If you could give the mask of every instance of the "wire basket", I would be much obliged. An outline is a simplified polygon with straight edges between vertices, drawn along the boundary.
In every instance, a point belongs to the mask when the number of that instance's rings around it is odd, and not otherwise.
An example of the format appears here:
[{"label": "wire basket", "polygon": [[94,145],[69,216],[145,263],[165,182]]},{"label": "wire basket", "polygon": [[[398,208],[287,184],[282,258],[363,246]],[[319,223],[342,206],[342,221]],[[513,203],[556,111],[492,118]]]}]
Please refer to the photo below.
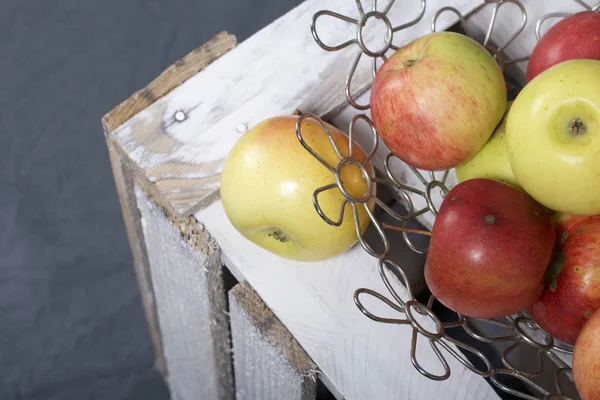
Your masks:
[{"label": "wire basket", "polygon": [[[360,0],[356,0],[359,18],[342,15],[334,11],[322,10],[313,15],[310,31],[318,45],[326,51],[340,51],[352,47],[356,51],[345,82],[345,94],[348,101],[357,111],[348,128],[350,145],[347,157],[337,148],[327,127],[316,114],[300,114],[296,128],[297,137],[303,147],[335,176],[335,183],[315,189],[312,202],[321,218],[331,226],[340,226],[344,218],[353,217],[361,247],[376,259],[379,273],[389,293],[385,295],[368,288],[358,288],[354,295],[354,303],[365,316],[380,323],[411,326],[412,334],[410,358],[415,369],[431,380],[444,380],[450,377],[451,369],[446,358],[452,356],[474,373],[488,379],[499,393],[505,392],[509,397],[527,399],[578,399],[569,363],[573,347],[555,339],[541,329],[526,311],[498,319],[479,319],[462,316],[444,308],[433,295],[419,301],[413,293],[406,271],[390,254],[391,246],[389,231],[400,231],[407,246],[415,252],[424,255],[427,251],[426,237],[430,232],[416,226],[414,222],[430,213],[434,218],[442,200],[451,187],[449,180],[450,171],[423,171],[406,164],[404,169],[411,172],[419,186],[406,183],[406,176],[399,176],[393,165],[402,161],[392,153],[387,154],[383,163],[383,175],[370,179],[366,165],[372,160],[379,146],[379,135],[369,116],[359,111],[369,110],[369,104],[360,104],[352,91],[352,81],[361,57],[370,57],[372,61],[372,72],[375,77],[379,64],[387,59],[387,55],[398,48],[394,43],[394,36],[420,22],[425,14],[426,0],[403,0],[420,2],[420,13],[412,20],[396,25],[388,18],[390,9],[399,5],[393,0],[379,8],[376,0],[372,1],[371,10],[365,10]],[[491,8],[491,16],[481,43],[492,55],[502,69],[528,60],[528,56],[507,59],[504,53],[507,47],[517,39],[529,22],[526,8],[518,0],[487,0],[466,15],[450,5],[436,11],[431,22],[431,32],[437,31],[439,17],[445,13],[454,13],[460,23],[462,33],[474,38],[469,27],[469,18],[486,7]],[[302,124],[305,119],[317,120],[340,158],[336,166],[330,165],[309,146],[302,136]],[[325,17],[337,19],[356,26],[356,37],[338,45],[328,45],[321,39],[317,25],[318,20]],[[493,34],[500,8],[509,4],[520,12],[520,23],[514,33],[501,46],[493,43]],[[341,169],[348,165],[359,167],[368,186],[364,196],[356,198],[345,188],[341,178]],[[354,158],[353,149],[358,122],[368,125],[370,134],[371,148],[363,164]],[[364,25],[373,18],[383,21],[386,31],[380,48],[372,50],[363,38]],[[319,203],[319,194],[330,190],[339,190],[344,198],[338,215],[333,218],[325,214]],[[418,339],[428,341],[441,367],[441,372],[433,372],[422,364],[417,353]],[[365,210],[378,237],[379,243],[372,245],[359,233],[358,212],[361,207]],[[370,312],[364,301],[365,297],[382,302],[398,315],[394,318],[381,316]],[[514,354],[525,349],[537,360],[540,367],[531,371],[521,368],[515,360]],[[390,206],[371,192],[372,185],[388,187],[401,207]],[[543,16],[535,22],[535,33],[538,41],[544,25],[549,19],[567,17],[570,13],[554,12]],[[580,0],[572,0],[584,10],[600,10],[600,3],[593,7]],[[539,378],[553,370],[552,385],[540,383]],[[521,88],[507,77],[507,90],[517,92]],[[502,345],[502,351],[490,352],[489,345]],[[353,216],[343,215],[349,203]],[[486,334],[492,327],[495,334]]]}]

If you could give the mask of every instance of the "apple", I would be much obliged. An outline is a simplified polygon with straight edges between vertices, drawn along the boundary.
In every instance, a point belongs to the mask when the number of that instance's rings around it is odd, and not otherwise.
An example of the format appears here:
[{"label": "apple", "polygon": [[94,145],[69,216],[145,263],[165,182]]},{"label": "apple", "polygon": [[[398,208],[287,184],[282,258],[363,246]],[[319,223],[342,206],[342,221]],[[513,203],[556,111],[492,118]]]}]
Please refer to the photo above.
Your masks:
[{"label": "apple", "polygon": [[438,32],[423,36],[400,48],[382,64],[375,77],[371,88],[370,103],[372,119],[383,141],[392,153],[410,165],[427,170],[443,170],[452,168],[473,157],[486,143],[501,119],[506,108],[507,96],[504,77],[498,65],[484,47],[467,36],[451,32]]},{"label": "apple", "polygon": [[492,135],[481,150],[472,158],[456,167],[455,171],[458,183],[471,179],[478,178],[485,178],[499,180],[520,189],[520,186],[512,171],[508,157],[508,153],[506,141],[506,121],[508,113],[513,102],[509,100],[504,116]]},{"label": "apple", "polygon": [[510,164],[514,174],[522,188],[539,202],[552,210],[568,214],[581,215],[595,215],[600,213],[600,60],[568,60],[549,68],[528,83],[516,97],[507,118],[506,134]]},{"label": "apple", "polygon": [[528,65],[526,78],[528,82],[550,67],[564,61],[575,59],[593,59],[600,60],[600,12],[586,11],[574,14],[569,16],[557,23],[544,34],[534,48],[531,54]]},{"label": "apple", "polygon": [[531,306],[542,292],[545,270],[551,258],[555,239],[555,234],[550,217],[538,203],[525,193],[503,182],[481,178],[477,178],[457,184],[445,197],[433,226],[425,267],[425,279],[432,293],[445,306],[465,316],[481,318],[496,318],[516,313]]},{"label": "apple", "polygon": [[566,236],[560,241],[563,241],[567,239],[570,232],[575,231],[579,231],[576,233],[580,234],[582,233],[581,229],[583,225],[600,222],[600,215],[585,216],[579,215],[572,215],[561,213],[555,213],[553,216],[553,222],[556,229],[559,234]]},{"label": "apple", "polygon": [[572,367],[575,386],[582,400],[600,400],[600,312],[596,311],[589,319],[583,328],[576,342],[574,349]]},{"label": "apple", "polygon": [[[329,225],[318,215],[312,200],[313,192],[320,187],[336,182],[334,174],[310,154],[299,141],[296,135],[297,116],[278,116],[264,120],[254,126],[237,141],[226,159],[222,172],[220,192],[224,209],[233,226],[246,238],[261,247],[284,258],[302,261],[315,261],[327,259],[342,253],[354,245],[358,239],[351,206],[346,203],[343,221],[339,227]],[[307,144],[330,165],[335,167],[340,160],[326,134],[317,121],[307,118],[301,123],[301,133]],[[360,168],[348,163],[340,169],[344,188],[352,195],[358,198],[367,194],[368,188]],[[319,204],[326,215],[334,221],[338,219],[343,197],[338,187],[318,194]],[[344,156],[349,155],[349,139],[343,132],[329,124],[325,123],[336,145]],[[358,205],[361,235],[371,222],[363,205]],[[353,157],[362,163],[366,160],[366,153],[356,143],[353,148]],[[374,167],[369,163],[365,168],[370,178],[374,177]],[[375,195],[375,185],[371,185],[371,194]]]},{"label": "apple", "polygon": [[575,344],[578,335],[584,325],[594,311],[600,308],[600,216],[587,217],[556,214],[555,220],[557,243],[554,261],[548,269],[546,276],[546,285],[541,296],[531,308],[530,312],[535,321],[547,332],[557,339],[570,344]]}]

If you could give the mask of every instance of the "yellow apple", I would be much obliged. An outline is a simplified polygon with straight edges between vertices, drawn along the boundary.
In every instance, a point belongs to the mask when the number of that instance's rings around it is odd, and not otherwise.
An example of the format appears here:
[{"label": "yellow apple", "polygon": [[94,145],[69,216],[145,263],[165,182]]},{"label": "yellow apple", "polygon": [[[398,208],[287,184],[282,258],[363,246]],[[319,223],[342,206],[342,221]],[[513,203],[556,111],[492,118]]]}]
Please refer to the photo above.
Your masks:
[{"label": "yellow apple", "polygon": [[[315,261],[327,259],[346,251],[356,243],[358,239],[351,205],[346,203],[343,221],[339,227],[328,225],[318,214],[313,203],[313,193],[318,188],[335,182],[334,174],[310,154],[302,145],[296,135],[297,116],[277,116],[258,123],[237,141],[226,160],[221,177],[221,197],[226,214],[233,225],[244,237],[261,247],[282,257],[302,261]],[[306,143],[332,167],[336,167],[340,160],[322,127],[316,120],[307,118],[302,121],[301,132]],[[368,193],[368,185],[359,166],[347,164],[340,169],[343,187],[353,196],[359,198]],[[337,187],[319,194],[318,199],[323,212],[333,221],[337,221],[344,196]],[[344,156],[349,155],[349,141],[345,134],[330,124],[326,125],[337,147]],[[364,207],[358,204],[361,235],[371,222]],[[367,154],[356,144],[353,149],[354,158],[364,163]],[[365,171],[372,178],[375,172],[370,162]],[[371,194],[375,195],[375,183],[371,188]]]},{"label": "yellow apple", "polygon": [[501,121],[490,138],[483,147],[474,157],[455,168],[457,179],[459,183],[467,180],[478,178],[484,178],[498,180],[511,185],[517,188],[521,188],[513,173],[509,162],[506,138],[506,123],[508,112],[512,105],[512,101],[508,101],[506,111]]},{"label": "yellow apple", "polygon": [[575,59],[563,62],[550,67],[530,81],[517,96],[508,115],[506,131],[510,165],[521,187],[539,202],[552,210],[574,215],[591,215],[600,214],[600,60]]}]

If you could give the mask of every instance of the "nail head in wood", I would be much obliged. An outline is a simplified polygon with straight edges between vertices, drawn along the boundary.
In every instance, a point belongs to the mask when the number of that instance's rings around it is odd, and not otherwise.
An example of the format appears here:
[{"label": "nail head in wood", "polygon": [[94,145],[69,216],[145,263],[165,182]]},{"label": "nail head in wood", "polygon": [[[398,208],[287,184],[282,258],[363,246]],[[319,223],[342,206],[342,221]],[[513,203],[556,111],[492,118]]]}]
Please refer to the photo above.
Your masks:
[{"label": "nail head in wood", "polygon": [[238,133],[245,133],[248,129],[248,125],[246,123],[242,123],[238,125],[236,129]]},{"label": "nail head in wood", "polygon": [[174,116],[175,120],[179,122],[183,122],[187,117],[185,113],[185,112],[181,111],[177,111]]}]

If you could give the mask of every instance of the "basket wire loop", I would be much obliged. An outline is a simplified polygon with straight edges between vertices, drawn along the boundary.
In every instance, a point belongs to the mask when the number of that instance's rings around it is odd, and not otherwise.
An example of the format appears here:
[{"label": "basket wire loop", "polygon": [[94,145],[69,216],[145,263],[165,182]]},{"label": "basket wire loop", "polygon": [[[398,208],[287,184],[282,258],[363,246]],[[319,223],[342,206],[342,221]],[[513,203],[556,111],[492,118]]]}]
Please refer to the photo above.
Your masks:
[{"label": "basket wire loop", "polygon": [[[521,57],[511,60],[506,60],[503,54],[503,52],[509,45],[513,43],[524,30],[527,23],[527,12],[522,3],[516,0],[486,0],[485,3],[493,6],[492,13],[488,25],[485,36],[481,44],[490,52],[503,71],[505,66],[521,62],[527,61],[529,57]],[[520,25],[514,33],[507,39],[505,43],[497,47],[493,46],[491,42],[492,37],[498,14],[500,9],[505,4],[512,4],[517,6],[521,17],[521,21]],[[476,39],[468,26],[467,19],[460,11],[453,7],[448,6],[440,9],[435,13],[432,21],[431,28],[431,32],[437,32],[437,21],[442,13],[451,12],[456,15],[466,36]],[[509,90],[516,89],[511,85],[507,85]],[[472,15],[480,10],[480,7],[470,14]]]},{"label": "basket wire loop", "polygon": [[[539,19],[536,23],[535,28],[535,35],[537,40],[539,41],[542,35],[541,32],[542,25],[546,22],[551,19],[558,18],[565,18],[574,14],[570,13],[560,12],[554,12],[546,14]],[[593,6],[589,5],[589,4],[582,0],[572,0],[576,3],[582,6],[585,11],[600,11],[600,2]]]},{"label": "basket wire loop", "polygon": [[[457,314],[454,320],[443,322],[433,310],[436,299],[432,294],[426,305],[416,300],[403,266],[389,256],[391,245],[386,232],[390,230],[400,231],[407,246],[417,253],[424,254],[429,250],[414,242],[414,234],[430,235],[430,232],[410,227],[410,222],[427,213],[437,215],[439,208],[439,198],[443,199],[449,191],[448,179],[450,170],[441,172],[423,171],[406,164],[401,174],[393,165],[404,162],[392,153],[388,153],[383,160],[383,177],[369,177],[367,166],[375,158],[379,147],[379,133],[370,118],[362,113],[353,117],[349,127],[349,156],[344,156],[337,147],[326,125],[314,114],[301,115],[296,126],[297,137],[307,151],[327,168],[335,176],[335,182],[316,189],[313,194],[313,202],[316,210],[324,221],[333,226],[341,226],[348,203],[351,209],[359,243],[366,252],[377,259],[379,273],[389,295],[367,288],[356,288],[353,298],[355,305],[368,319],[381,323],[411,326],[412,330],[410,356],[413,366],[422,374],[432,380],[446,380],[452,375],[450,365],[444,353],[448,354],[474,373],[487,378],[500,390],[524,399],[539,400],[568,400],[562,384],[573,384],[571,368],[559,357],[558,353],[571,354],[573,349],[562,345],[545,332],[524,312],[499,319],[478,319]],[[425,14],[427,0],[420,0],[420,13],[412,20],[396,25],[389,19],[389,11],[400,2],[391,0],[382,8],[373,0],[371,10],[366,10],[360,0],[355,0],[359,16],[352,18],[330,10],[316,12],[311,21],[311,33],[317,44],[326,51],[339,51],[354,45],[358,47],[346,77],[345,94],[349,103],[357,110],[369,110],[370,104],[357,104],[351,89],[353,79],[362,56],[372,58],[372,72],[375,77],[378,59],[385,61],[390,51],[399,50],[394,43],[394,34],[418,23]],[[436,33],[440,16],[445,13],[456,14],[466,36],[474,38],[467,19],[485,7],[493,7],[482,44],[492,55],[501,69],[509,65],[529,60],[529,56],[506,60],[503,54],[525,29],[528,21],[526,8],[517,0],[486,0],[465,16],[455,7],[443,7],[436,11],[431,22],[431,31]],[[330,165],[303,140],[301,129],[302,121],[308,117],[317,121],[329,139],[339,159],[336,165]],[[316,27],[318,18],[338,18],[339,20],[356,26],[356,35],[342,43],[329,45],[322,40]],[[512,9],[520,14],[520,23],[513,34],[501,44],[493,43],[494,29],[504,4],[513,4]],[[362,175],[367,182],[368,190],[360,197],[353,196],[344,187],[340,172],[345,165],[353,165],[361,169]],[[449,334],[461,328],[474,343],[501,344],[506,347],[500,352],[501,365],[495,367],[490,359],[477,347]],[[366,123],[371,139],[371,148],[363,164],[355,158],[356,124],[360,121]],[[329,190],[339,190],[343,198],[338,215],[333,219],[326,216],[319,204],[319,194]],[[368,48],[363,31],[369,19],[380,19],[385,27],[382,47],[375,49]],[[420,362],[417,347],[420,335],[427,340],[442,367],[442,372],[432,372]],[[380,242],[377,251],[362,237],[359,218],[359,207],[364,207]],[[524,371],[511,359],[525,345],[534,350],[539,367],[532,371]],[[397,211],[377,197],[371,189],[382,184],[390,188],[396,201],[407,211]],[[553,364],[558,368],[554,378],[555,388],[542,388],[535,380],[548,368],[548,364]],[[379,302],[398,317],[379,315],[364,303],[365,297]],[[551,18],[565,17],[571,14],[556,12],[542,16],[535,24],[535,33],[538,41],[541,35],[542,26]],[[528,389],[523,391],[505,384],[506,378],[518,381]],[[600,5],[590,6],[582,0],[573,0],[587,10],[599,11]],[[505,332],[493,335],[482,334],[483,325]],[[378,207],[384,215],[392,217],[393,223],[383,221],[374,210]],[[416,186],[406,184],[405,171],[414,175]],[[469,359],[468,353],[480,361],[476,367]],[[417,197],[425,206],[415,207]]]},{"label": "basket wire loop", "polygon": [[[493,369],[491,362],[488,359],[481,351],[472,346],[448,336],[438,342],[442,347],[467,368],[473,372],[481,376],[488,377],[491,373]],[[449,342],[455,346],[463,349],[478,357],[483,362],[485,366],[484,370],[476,368],[463,354],[446,343]]]},{"label": "basket wire loop", "polygon": [[441,15],[446,12],[451,12],[455,14],[459,19],[459,21],[463,30],[468,37],[474,37],[470,31],[467,23],[465,18],[459,10],[454,7],[447,6],[439,9],[434,15],[431,26],[431,32],[437,32],[437,22],[440,16]]},{"label": "basket wire loop", "polygon": [[436,341],[432,340],[429,341],[430,346],[434,351],[444,370],[444,374],[436,374],[429,372],[426,368],[422,367],[417,358],[417,348],[418,334],[419,332],[414,328],[412,333],[411,348],[410,357],[413,365],[421,374],[433,380],[439,381],[448,379],[451,375],[451,371],[449,365],[447,361],[442,354],[437,345]]},{"label": "basket wire loop", "polygon": [[[378,2],[373,0],[371,11],[365,12],[364,8],[360,0],[356,0],[356,4],[359,14],[359,18],[357,19],[329,10],[321,10],[314,14],[311,20],[311,32],[314,39],[321,48],[327,51],[338,51],[346,48],[352,45],[358,45],[358,50],[354,57],[345,81],[345,94],[349,103],[355,108],[359,110],[369,110],[370,104],[359,104],[356,100],[351,88],[354,75],[361,59],[364,55],[371,58],[372,72],[374,78],[378,69],[377,59],[381,59],[383,61],[387,60],[387,53],[391,50],[398,50],[397,46],[393,44],[394,34],[398,32],[411,27],[418,23],[424,16],[426,8],[426,0],[420,0],[420,10],[417,16],[410,21],[394,26],[388,17],[389,12],[396,2],[391,0],[382,9],[378,10]],[[355,37],[336,45],[328,45],[320,37],[317,27],[317,23],[318,19],[325,16],[338,19],[345,22],[356,26],[356,30]],[[368,47],[364,34],[364,29],[368,21],[373,18],[382,21],[386,28],[384,39],[384,43],[379,49],[375,50]]]}]

